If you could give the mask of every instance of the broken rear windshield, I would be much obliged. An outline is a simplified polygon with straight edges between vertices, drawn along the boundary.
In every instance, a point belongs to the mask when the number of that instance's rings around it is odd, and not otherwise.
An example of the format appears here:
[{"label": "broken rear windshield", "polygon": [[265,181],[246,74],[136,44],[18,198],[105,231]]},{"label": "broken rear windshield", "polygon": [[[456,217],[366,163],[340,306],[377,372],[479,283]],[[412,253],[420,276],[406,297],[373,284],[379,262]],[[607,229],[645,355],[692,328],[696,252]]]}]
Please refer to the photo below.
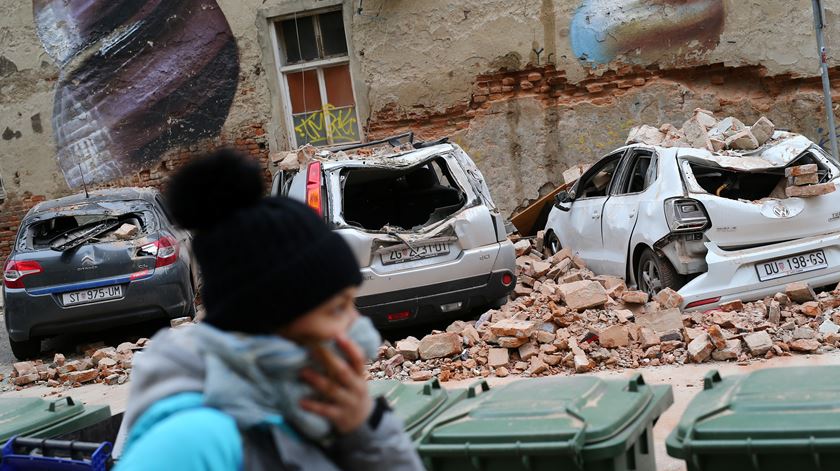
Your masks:
[{"label": "broken rear windshield", "polygon": [[372,167],[352,168],[341,172],[344,180],[342,197],[343,201],[343,219],[347,224],[369,230],[378,231],[390,227],[411,230],[430,225],[443,220],[463,208],[468,198],[451,174],[444,158],[435,158],[420,165],[407,168],[392,168]]},{"label": "broken rear windshield", "polygon": [[141,201],[122,201],[85,204],[53,210],[38,214],[27,222],[18,245],[19,249],[37,250],[50,248],[54,250],[65,251],[86,243],[107,242],[136,239],[157,230],[157,219],[151,205]]}]

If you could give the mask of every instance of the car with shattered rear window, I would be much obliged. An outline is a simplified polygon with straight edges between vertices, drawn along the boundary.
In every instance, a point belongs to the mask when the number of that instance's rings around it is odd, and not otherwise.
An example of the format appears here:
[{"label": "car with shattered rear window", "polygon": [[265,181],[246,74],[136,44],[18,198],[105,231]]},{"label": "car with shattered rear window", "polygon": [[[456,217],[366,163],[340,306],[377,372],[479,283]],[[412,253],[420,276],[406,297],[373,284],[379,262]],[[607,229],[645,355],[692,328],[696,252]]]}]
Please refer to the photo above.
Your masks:
[{"label": "car with shattered rear window", "polygon": [[478,308],[497,306],[504,302],[515,285],[515,251],[508,237],[506,220],[496,207],[481,173],[467,154],[458,146],[443,140],[432,143],[415,142],[409,133],[380,141],[330,150],[305,147],[288,155],[280,164],[280,170],[275,177],[272,193],[291,197],[305,202],[322,216],[332,228],[343,236],[354,252],[362,270],[364,281],[357,299],[357,308],[381,327],[393,327],[457,317]]},{"label": "car with shattered rear window", "polygon": [[13,355],[22,359],[39,354],[42,339],[52,336],[99,330],[155,319],[168,319],[195,315],[194,295],[198,280],[190,255],[190,234],[175,227],[169,219],[161,196],[156,190],[141,188],[117,188],[81,194],[40,203],[31,209],[21,222],[12,252],[4,266],[3,294],[5,306],[5,323]]},{"label": "car with shattered rear window", "polygon": [[[557,194],[545,230],[546,245],[555,252],[566,246],[580,256],[595,273],[625,277],[629,283],[653,295],[668,286],[683,295],[683,308],[710,308],[730,301],[759,299],[784,291],[786,284],[802,281],[815,288],[836,284],[840,279],[840,192],[835,192],[840,170],[837,161],[804,136],[776,130],[760,145],[748,150],[696,148],[685,145],[665,146],[635,142],[611,152],[588,169],[568,190]],[[732,134],[730,141],[748,133]]]}]

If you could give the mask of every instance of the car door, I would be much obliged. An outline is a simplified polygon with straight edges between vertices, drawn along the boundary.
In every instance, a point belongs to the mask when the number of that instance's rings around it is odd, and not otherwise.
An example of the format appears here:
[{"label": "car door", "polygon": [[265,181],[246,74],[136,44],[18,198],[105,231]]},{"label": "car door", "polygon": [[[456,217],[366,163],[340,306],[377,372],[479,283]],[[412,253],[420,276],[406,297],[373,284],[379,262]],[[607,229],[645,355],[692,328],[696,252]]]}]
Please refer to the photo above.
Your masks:
[{"label": "car door", "polygon": [[623,149],[607,156],[591,167],[580,179],[574,188],[574,195],[570,205],[565,224],[560,224],[556,232],[561,244],[579,255],[594,271],[599,272],[603,258],[602,254],[603,248],[602,230],[601,226],[602,212],[610,191],[613,180],[624,153]]},{"label": "car door", "polygon": [[602,252],[602,274],[626,277],[626,264],[631,236],[638,221],[640,202],[649,197],[648,191],[657,177],[657,157],[651,148],[633,148],[628,150],[617,179],[612,187],[612,193],[603,208],[602,229],[604,248]]}]

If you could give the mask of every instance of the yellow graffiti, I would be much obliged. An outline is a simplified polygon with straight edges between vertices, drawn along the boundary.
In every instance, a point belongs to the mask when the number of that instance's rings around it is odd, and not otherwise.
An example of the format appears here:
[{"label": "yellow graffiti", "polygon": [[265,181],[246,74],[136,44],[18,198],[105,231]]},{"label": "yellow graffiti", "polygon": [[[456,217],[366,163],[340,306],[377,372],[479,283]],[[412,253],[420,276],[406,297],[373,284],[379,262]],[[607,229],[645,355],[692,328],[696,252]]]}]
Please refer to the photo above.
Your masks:
[{"label": "yellow graffiti", "polygon": [[338,108],[328,103],[323,106],[321,111],[311,113],[302,120],[294,128],[298,137],[304,139],[309,143],[317,145],[317,144],[337,141],[344,142],[359,140],[355,107]]}]

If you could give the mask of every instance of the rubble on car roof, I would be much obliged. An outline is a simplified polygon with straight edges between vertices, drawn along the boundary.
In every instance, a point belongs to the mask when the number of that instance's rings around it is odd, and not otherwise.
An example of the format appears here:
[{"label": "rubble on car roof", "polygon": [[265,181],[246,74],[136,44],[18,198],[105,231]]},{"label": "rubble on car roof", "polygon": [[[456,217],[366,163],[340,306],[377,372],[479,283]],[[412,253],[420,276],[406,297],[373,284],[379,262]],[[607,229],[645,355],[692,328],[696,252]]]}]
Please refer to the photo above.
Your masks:
[{"label": "rubble on car roof", "polygon": [[338,150],[319,149],[309,144],[289,152],[272,155],[272,160],[281,170],[290,171],[297,170],[312,160],[329,161],[360,160],[373,161],[377,160],[392,159],[402,154],[416,150],[410,142],[399,146],[385,144],[378,146],[364,147],[348,151]]},{"label": "rubble on car roof", "polygon": [[640,143],[663,147],[686,147],[709,150],[709,152],[727,154],[730,150],[738,154],[756,150],[765,145],[794,136],[790,133],[776,131],[775,126],[770,120],[762,116],[751,126],[747,126],[735,117],[729,117],[719,120],[710,111],[697,108],[691,118],[684,122],[680,129],[668,123],[658,127],[647,125],[636,126],[630,130],[626,143]]}]

